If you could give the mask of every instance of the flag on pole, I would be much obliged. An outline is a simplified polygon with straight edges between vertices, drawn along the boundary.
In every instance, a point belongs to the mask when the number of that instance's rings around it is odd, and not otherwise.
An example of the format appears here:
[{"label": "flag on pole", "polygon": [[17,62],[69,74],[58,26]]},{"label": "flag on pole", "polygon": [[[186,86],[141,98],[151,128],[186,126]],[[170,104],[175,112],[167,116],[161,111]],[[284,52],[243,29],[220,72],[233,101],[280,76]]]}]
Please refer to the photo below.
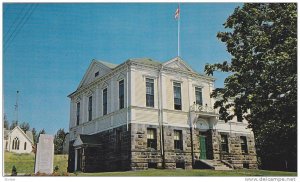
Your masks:
[{"label": "flag on pole", "polygon": [[180,15],[180,7],[178,5],[178,9],[177,7],[175,14],[175,19],[178,20]]}]

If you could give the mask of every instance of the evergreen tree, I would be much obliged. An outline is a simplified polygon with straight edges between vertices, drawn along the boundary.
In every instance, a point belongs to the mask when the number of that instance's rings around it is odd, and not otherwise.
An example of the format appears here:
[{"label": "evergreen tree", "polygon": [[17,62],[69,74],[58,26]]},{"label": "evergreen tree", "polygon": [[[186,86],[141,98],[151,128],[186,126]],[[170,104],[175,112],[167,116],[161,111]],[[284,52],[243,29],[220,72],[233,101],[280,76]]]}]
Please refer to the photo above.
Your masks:
[{"label": "evergreen tree", "polygon": [[64,130],[65,129],[59,129],[54,137],[54,150],[55,154],[62,154],[63,150],[63,146],[64,140],[66,134]]}]

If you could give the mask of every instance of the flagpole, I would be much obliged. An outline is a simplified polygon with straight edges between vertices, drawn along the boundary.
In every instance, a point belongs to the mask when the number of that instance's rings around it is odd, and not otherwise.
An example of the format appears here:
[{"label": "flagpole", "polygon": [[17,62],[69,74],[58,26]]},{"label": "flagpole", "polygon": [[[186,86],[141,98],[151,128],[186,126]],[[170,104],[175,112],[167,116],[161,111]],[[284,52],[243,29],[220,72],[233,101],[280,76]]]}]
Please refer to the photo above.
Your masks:
[{"label": "flagpole", "polygon": [[180,10],[181,12],[180,8],[180,4],[178,4],[179,13],[178,18],[178,58],[180,55],[180,18],[181,20],[180,15],[181,17],[180,13],[181,14]]}]

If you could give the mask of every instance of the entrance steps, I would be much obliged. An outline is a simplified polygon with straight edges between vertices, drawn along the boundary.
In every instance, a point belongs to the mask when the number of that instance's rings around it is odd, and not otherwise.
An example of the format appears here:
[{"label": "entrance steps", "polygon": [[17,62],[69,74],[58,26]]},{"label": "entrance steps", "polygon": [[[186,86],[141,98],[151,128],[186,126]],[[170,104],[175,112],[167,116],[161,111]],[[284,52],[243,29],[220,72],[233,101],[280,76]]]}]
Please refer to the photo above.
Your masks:
[{"label": "entrance steps", "polygon": [[233,168],[229,163],[219,160],[205,160],[199,159],[201,160],[196,160],[196,167],[201,169],[205,169],[222,170],[233,170]]}]

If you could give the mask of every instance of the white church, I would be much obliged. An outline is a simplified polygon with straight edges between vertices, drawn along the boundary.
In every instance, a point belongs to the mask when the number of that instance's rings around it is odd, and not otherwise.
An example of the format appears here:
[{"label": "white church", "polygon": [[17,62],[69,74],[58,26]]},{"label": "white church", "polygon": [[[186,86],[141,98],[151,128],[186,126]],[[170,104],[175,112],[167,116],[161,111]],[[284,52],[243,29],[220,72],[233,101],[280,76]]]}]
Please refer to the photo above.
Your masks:
[{"label": "white church", "polygon": [[34,144],[32,132],[31,131],[27,131],[25,132],[18,126],[11,130],[8,130],[4,129],[4,139],[3,144],[5,152],[6,151],[17,153],[31,153],[33,148],[32,148]]}]

